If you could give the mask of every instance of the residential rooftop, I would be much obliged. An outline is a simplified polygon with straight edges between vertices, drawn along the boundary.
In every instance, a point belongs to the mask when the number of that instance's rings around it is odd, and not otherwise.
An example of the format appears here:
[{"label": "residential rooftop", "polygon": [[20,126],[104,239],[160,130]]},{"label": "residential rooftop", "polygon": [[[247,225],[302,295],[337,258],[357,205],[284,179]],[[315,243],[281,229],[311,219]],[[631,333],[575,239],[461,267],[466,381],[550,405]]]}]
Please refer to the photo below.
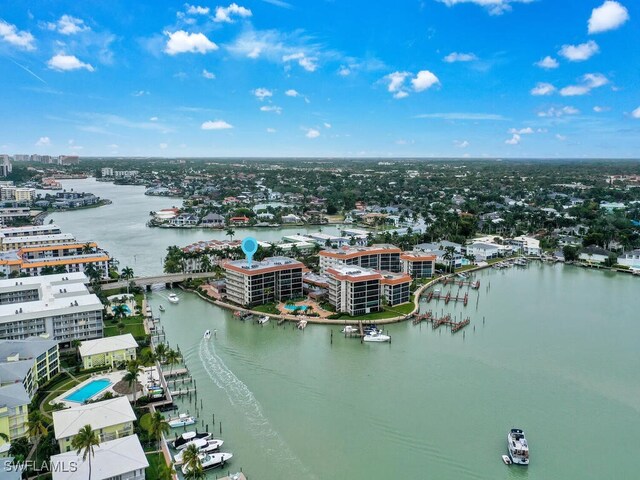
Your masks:
[{"label": "residential rooftop", "polygon": [[79,351],[81,357],[100,354],[126,349],[137,348],[138,344],[131,333],[127,333],[127,334],[84,341],[80,344]]},{"label": "residential rooftop", "polygon": [[337,249],[326,249],[319,252],[319,255],[328,257],[349,259],[350,258],[354,258],[359,256],[390,253],[400,253],[403,251],[394,245],[390,244],[375,244],[369,247],[362,246],[362,247],[345,246]]},{"label": "residential rooftop", "polygon": [[301,268],[306,271],[306,268],[303,263],[288,257],[278,256],[280,257],[268,257],[261,261],[252,261],[250,266],[246,259],[224,262],[223,268],[250,275],[266,273],[273,271],[284,270],[295,268]]},{"label": "residential rooftop", "polygon": [[97,430],[107,427],[129,422],[135,421],[136,417],[127,397],[117,397],[111,399],[70,408],[53,412],[54,431],[56,440],[73,436],[77,434],[84,425],[91,425],[93,430]]}]

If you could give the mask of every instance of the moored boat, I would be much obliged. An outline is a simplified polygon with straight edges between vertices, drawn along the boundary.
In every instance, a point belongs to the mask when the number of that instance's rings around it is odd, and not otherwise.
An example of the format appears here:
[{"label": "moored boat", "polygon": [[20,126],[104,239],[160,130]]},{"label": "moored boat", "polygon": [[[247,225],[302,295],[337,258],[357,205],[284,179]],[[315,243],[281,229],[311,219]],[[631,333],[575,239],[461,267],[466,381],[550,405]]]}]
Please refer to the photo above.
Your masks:
[{"label": "moored boat", "polygon": [[[226,462],[230,460],[234,456],[230,453],[214,453],[212,454],[207,454],[201,457],[201,461],[202,469],[205,470],[224,466]],[[188,475],[190,470],[187,465],[183,465],[182,470],[183,475]]]},{"label": "moored boat", "polygon": [[173,448],[180,450],[185,448],[188,443],[193,441],[197,439],[209,439],[212,434],[207,432],[198,433],[197,431],[188,431],[190,432],[185,432],[175,439],[172,443]]},{"label": "moored boat", "polygon": [[523,430],[515,428],[512,428],[508,434],[508,443],[509,457],[514,464],[523,465],[529,465],[529,447]]},{"label": "moored boat", "polygon": [[224,441],[219,439],[197,439],[187,443],[184,448],[179,451],[174,457],[174,461],[176,465],[181,465],[183,461],[183,457],[185,449],[191,445],[195,445],[199,452],[199,453],[204,454],[212,453],[219,449],[224,443]]},{"label": "moored boat", "polygon": [[258,322],[258,323],[262,325],[267,323],[268,321],[269,323],[270,317],[267,315],[266,315],[259,317]]},{"label": "moored boat", "polygon": [[512,462],[509,456],[504,454],[500,457],[502,457],[502,461],[507,465],[511,465],[512,463]]},{"label": "moored boat", "polygon": [[168,295],[168,301],[175,304],[179,302],[179,298],[176,294],[172,293]]},{"label": "moored boat", "polygon": [[341,333],[347,334],[356,333],[359,331],[358,328],[350,325],[346,325],[341,331]]},{"label": "moored boat", "polygon": [[158,308],[160,312],[164,312],[165,310],[164,306],[160,304]]},{"label": "moored boat", "polygon": [[172,428],[176,428],[195,424],[196,420],[193,417],[183,413],[184,414],[179,414],[179,416],[175,418],[170,419],[167,421],[168,425]]},{"label": "moored boat", "polygon": [[300,320],[297,324],[297,328],[301,330],[305,330],[304,329],[307,325],[308,321],[303,319],[304,320]]},{"label": "moored boat", "polygon": [[381,331],[375,330],[376,331],[372,331],[364,336],[363,339],[366,342],[389,342],[391,338],[390,336],[382,333]]}]

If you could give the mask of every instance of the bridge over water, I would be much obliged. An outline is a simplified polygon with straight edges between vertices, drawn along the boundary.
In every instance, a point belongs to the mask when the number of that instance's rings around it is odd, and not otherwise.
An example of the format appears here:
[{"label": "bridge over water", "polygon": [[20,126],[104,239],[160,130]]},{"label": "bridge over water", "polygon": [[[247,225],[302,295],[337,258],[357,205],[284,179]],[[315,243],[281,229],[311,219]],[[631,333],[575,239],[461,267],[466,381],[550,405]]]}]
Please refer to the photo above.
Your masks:
[{"label": "bridge over water", "polygon": [[[169,285],[182,282],[188,279],[207,278],[214,276],[212,272],[202,272],[200,273],[175,273],[144,277],[136,277],[131,279],[137,286],[149,288],[155,284],[162,284]],[[126,287],[129,283],[129,281],[123,280],[117,281],[103,281],[102,284],[103,288],[110,289],[121,288]]]}]

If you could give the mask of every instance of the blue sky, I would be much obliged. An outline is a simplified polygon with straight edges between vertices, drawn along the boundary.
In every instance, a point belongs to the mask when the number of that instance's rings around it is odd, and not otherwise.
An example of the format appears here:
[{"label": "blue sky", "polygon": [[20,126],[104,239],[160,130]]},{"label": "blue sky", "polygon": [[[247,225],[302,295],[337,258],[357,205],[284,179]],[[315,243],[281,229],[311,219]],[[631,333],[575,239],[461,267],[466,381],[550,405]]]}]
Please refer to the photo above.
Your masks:
[{"label": "blue sky", "polygon": [[640,13],[639,2],[602,0],[402,0],[381,8],[378,3],[353,0],[260,0],[231,2],[107,1],[13,1],[0,8],[0,109],[0,153],[36,153],[129,156],[270,156],[637,157],[640,146]]}]

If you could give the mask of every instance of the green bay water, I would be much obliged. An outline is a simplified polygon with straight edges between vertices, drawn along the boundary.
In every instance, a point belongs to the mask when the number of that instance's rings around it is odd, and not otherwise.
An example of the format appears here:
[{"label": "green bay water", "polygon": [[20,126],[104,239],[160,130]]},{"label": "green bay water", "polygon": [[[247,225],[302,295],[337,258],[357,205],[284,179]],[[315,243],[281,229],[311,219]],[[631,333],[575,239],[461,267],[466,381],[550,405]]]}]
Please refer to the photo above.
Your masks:
[{"label": "green bay water", "polygon": [[[430,325],[397,324],[389,326],[392,344],[366,344],[340,336],[338,327],[311,325],[302,333],[289,324],[280,327],[271,322],[264,326],[237,320],[228,312],[183,291],[179,305],[168,304],[164,289],[149,295],[152,306],[165,305],[161,322],[173,347],[179,345],[198,386],[198,402],[203,401],[201,420],[211,425],[210,412],[223,424],[224,447],[235,455],[231,469],[241,467],[253,478],[280,480],[326,478],[383,479],[395,478],[474,479],[567,479],[638,478],[638,466],[634,446],[640,426],[639,326],[635,305],[640,285],[637,278],[565,266],[534,263],[525,269],[479,271],[480,290],[471,292],[468,307],[423,302],[422,309],[472,318],[471,326],[453,336],[444,328],[433,331]],[[513,426],[526,430],[532,454],[530,467],[504,466],[499,456],[506,452],[506,432]],[[206,341],[201,338],[205,329],[216,330],[215,338]],[[195,411],[186,399],[180,409]]]},{"label": "green bay water", "polygon": [[[472,291],[468,307],[423,302],[421,309],[471,318],[472,324],[457,335],[405,323],[389,326],[392,344],[363,344],[340,336],[338,327],[309,325],[304,332],[270,323],[263,327],[238,321],[228,312],[180,290],[181,302],[175,306],[166,301],[167,291],[156,290],[149,295],[152,306],[165,305],[162,322],[172,347],[179,345],[198,385],[198,400],[203,402],[202,420],[211,425],[210,412],[223,422],[224,447],[236,455],[230,468],[242,468],[254,479],[276,480],[340,478],[361,479],[422,478],[439,479],[634,479],[640,477],[635,444],[640,425],[640,324],[637,307],[640,278],[567,266],[532,264],[527,269],[485,270],[475,276],[482,282],[479,292]],[[141,275],[160,273],[166,247],[226,236],[220,231],[146,228],[149,211],[181,204],[179,199],[143,196],[143,187],[118,186],[89,180],[63,181],[64,188],[91,192],[114,202],[96,209],[53,213],[50,218],[83,241],[94,240]],[[531,464],[528,468],[503,466],[499,456],[506,452],[506,432],[512,426],[524,428],[531,446]],[[299,226],[291,229],[237,230],[237,238],[250,233],[260,240],[279,240],[283,234],[309,231]],[[209,343],[201,340],[205,329],[218,330]],[[323,227],[324,232],[333,233],[335,227]]]}]

